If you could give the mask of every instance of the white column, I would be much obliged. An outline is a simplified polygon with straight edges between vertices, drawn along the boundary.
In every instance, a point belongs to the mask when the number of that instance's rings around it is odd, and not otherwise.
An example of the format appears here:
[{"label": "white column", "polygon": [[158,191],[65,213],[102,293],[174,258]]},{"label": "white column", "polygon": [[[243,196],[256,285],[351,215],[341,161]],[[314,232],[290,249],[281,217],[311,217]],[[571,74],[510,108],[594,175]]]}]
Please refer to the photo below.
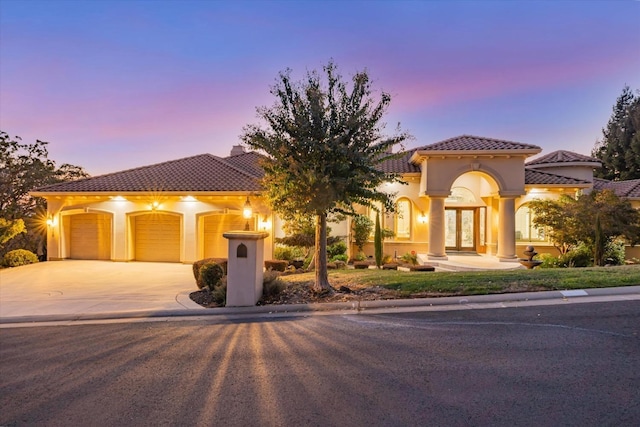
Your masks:
[{"label": "white column", "polygon": [[515,240],[515,197],[500,197],[499,202],[499,221],[497,257],[502,261],[506,261],[517,260]]},{"label": "white column", "polygon": [[431,196],[429,200],[429,242],[428,259],[438,259],[443,260],[447,259],[445,248],[445,197],[435,197]]}]

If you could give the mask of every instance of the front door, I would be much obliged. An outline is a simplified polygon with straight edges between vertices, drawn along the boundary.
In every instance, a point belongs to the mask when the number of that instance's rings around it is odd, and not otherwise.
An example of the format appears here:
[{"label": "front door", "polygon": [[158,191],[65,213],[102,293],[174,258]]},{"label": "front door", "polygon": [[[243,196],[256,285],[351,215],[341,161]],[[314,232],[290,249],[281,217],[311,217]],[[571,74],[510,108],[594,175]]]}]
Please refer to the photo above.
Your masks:
[{"label": "front door", "polygon": [[475,209],[471,208],[445,208],[445,242],[446,250],[461,251],[476,251],[475,240]]}]

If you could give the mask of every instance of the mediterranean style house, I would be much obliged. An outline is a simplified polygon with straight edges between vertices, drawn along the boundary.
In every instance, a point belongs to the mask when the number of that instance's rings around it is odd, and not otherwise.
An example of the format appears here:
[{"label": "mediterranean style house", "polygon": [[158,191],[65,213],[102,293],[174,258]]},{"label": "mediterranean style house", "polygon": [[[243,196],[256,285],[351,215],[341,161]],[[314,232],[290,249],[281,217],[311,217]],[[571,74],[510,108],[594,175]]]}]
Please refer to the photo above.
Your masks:
[{"label": "mediterranean style house", "polygon": [[[31,194],[47,199],[48,219],[47,256],[49,260],[82,259],[125,261],[191,262],[208,257],[227,258],[227,242],[223,235],[225,231],[249,229],[268,232],[264,254],[265,260],[274,257],[274,237],[282,236],[282,223],[260,197],[262,172],[259,163],[261,155],[234,145],[230,156],[224,158],[205,154],[40,188]],[[446,259],[448,255],[466,252],[485,254],[503,261],[517,260],[527,245],[535,245],[537,252],[556,252],[541,230],[535,229],[527,203],[532,200],[607,188],[630,200],[635,207],[640,207],[640,180],[613,182],[593,178],[593,170],[601,165],[595,158],[561,150],[528,160],[542,151],[538,146],[496,139],[465,135],[406,151],[402,156],[381,165],[384,171],[401,174],[408,185],[391,184],[383,190],[396,194],[396,214],[383,216],[383,226],[394,230],[395,236],[385,242],[385,252],[393,257],[414,251],[424,262]],[[331,226],[333,235],[350,236],[350,220]],[[639,248],[627,248],[627,257],[640,257]],[[373,244],[364,247],[366,255],[373,255]],[[368,216],[376,213],[363,211]]]}]

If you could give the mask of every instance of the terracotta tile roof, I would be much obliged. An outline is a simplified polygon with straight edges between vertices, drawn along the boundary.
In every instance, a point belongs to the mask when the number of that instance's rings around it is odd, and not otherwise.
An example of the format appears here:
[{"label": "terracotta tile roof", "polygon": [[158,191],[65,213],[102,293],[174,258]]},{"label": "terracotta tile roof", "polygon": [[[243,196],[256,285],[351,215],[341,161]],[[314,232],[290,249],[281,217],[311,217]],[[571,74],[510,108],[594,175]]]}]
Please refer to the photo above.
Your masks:
[{"label": "terracotta tile roof", "polygon": [[468,135],[462,135],[418,148],[415,150],[434,151],[461,151],[500,150],[541,150],[541,148],[535,145],[527,144],[516,142],[476,136]]},{"label": "terracotta tile roof", "polygon": [[402,157],[400,157],[382,162],[378,168],[386,173],[395,173],[399,174],[410,173],[421,173],[420,165],[415,165],[409,162],[409,160],[413,154],[414,150],[406,152]]},{"label": "terracotta tile roof", "polygon": [[[226,191],[260,191],[259,178],[256,174],[242,171],[237,165],[243,164],[248,165],[251,160],[257,160],[257,156],[240,155],[230,161],[208,154],[204,154],[195,156],[127,170],[80,180],[52,185],[35,190],[36,193],[81,192],[120,192],[124,193],[137,192],[203,192]],[[256,165],[249,170],[255,171]]]},{"label": "terracotta tile roof", "polygon": [[526,166],[542,165],[562,163],[593,163],[599,165],[600,161],[592,157],[565,150],[558,150],[532,160],[526,163]]},{"label": "terracotta tile roof", "polygon": [[239,169],[256,177],[261,178],[264,176],[264,171],[260,165],[260,161],[265,157],[255,152],[248,152],[238,155],[230,156],[222,159],[227,163]]},{"label": "terracotta tile roof", "polygon": [[525,168],[525,185],[566,185],[570,186],[574,185],[581,186],[592,186],[589,181],[548,173],[533,169]]},{"label": "terracotta tile roof", "polygon": [[611,181],[598,178],[594,178],[593,187],[597,190],[609,189],[614,191],[616,195],[620,197],[640,199],[640,179],[631,180],[623,181]]}]

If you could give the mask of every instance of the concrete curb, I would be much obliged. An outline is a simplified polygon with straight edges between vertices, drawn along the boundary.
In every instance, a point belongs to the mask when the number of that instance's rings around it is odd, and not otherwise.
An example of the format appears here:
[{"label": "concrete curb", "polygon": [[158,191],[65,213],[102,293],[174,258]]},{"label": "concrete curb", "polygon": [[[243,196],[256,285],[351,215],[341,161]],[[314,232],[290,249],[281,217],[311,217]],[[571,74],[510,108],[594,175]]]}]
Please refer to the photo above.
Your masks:
[{"label": "concrete curb", "polygon": [[640,286],[623,286],[625,287],[598,288],[579,290],[530,292],[464,296],[382,300],[280,305],[273,305],[249,307],[228,307],[207,309],[192,302],[197,307],[173,310],[137,311],[78,314],[21,316],[0,318],[0,325],[8,324],[75,321],[128,319],[180,317],[227,316],[238,317],[256,315],[292,313],[333,312],[354,313],[368,310],[416,307],[449,306],[461,306],[544,300],[561,300],[600,296],[640,295]]}]

